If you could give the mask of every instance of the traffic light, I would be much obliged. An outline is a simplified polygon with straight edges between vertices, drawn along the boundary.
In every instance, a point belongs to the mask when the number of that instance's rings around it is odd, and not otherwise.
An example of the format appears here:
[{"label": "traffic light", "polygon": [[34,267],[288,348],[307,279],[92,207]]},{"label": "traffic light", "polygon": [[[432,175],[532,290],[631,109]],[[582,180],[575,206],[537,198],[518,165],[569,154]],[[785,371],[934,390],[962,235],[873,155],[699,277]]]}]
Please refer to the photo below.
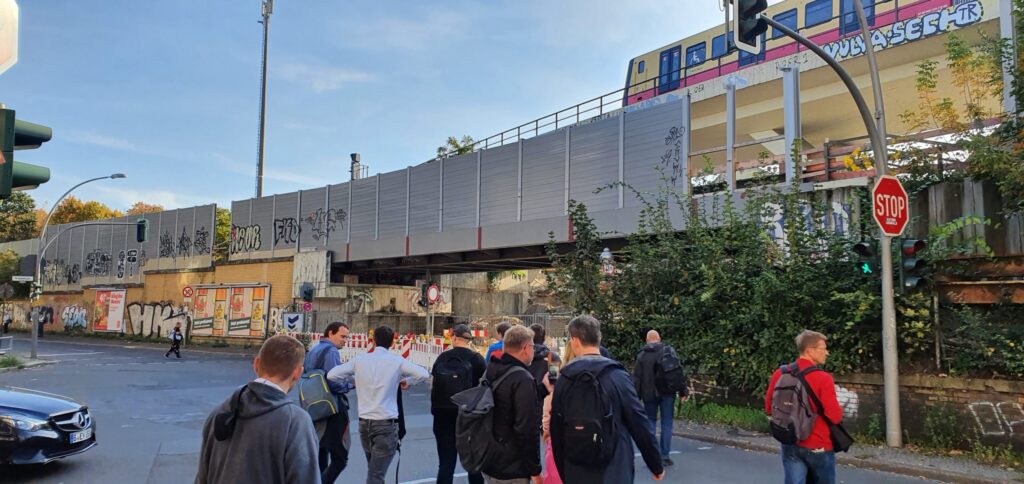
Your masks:
[{"label": "traffic light", "polygon": [[8,198],[13,190],[34,188],[50,180],[50,172],[48,168],[27,163],[14,161],[13,152],[17,150],[32,149],[38,148],[52,138],[52,128],[21,120],[17,120],[15,110],[0,108],[0,198]]},{"label": "traffic light", "polygon": [[761,36],[767,31],[768,23],[758,15],[767,8],[767,0],[733,0],[733,20],[734,42],[737,48],[752,54],[761,54]]},{"label": "traffic light", "polygon": [[422,307],[429,307],[428,290],[430,284],[428,282],[424,282],[421,286],[420,298],[417,302],[418,305]]},{"label": "traffic light", "polygon": [[903,239],[901,245],[901,253],[900,275],[901,285],[904,291],[907,292],[923,288],[929,283],[924,273],[927,266],[927,262],[921,258],[922,252],[926,249],[927,245],[926,241],[918,239]]},{"label": "traffic light", "polygon": [[147,219],[139,218],[136,222],[136,241],[139,243],[144,243],[148,241],[149,237],[149,223]]},{"label": "traffic light", "polygon": [[37,281],[33,281],[31,285],[30,300],[34,301],[38,300],[41,296],[42,292],[42,285]]},{"label": "traffic light", "polygon": [[301,296],[304,302],[313,302],[315,294],[315,286],[311,283],[304,283],[300,289]]},{"label": "traffic light", "polygon": [[878,267],[876,255],[876,251],[874,245],[868,242],[860,242],[854,245],[853,250],[858,256],[857,269],[858,273],[865,275],[873,275]]}]

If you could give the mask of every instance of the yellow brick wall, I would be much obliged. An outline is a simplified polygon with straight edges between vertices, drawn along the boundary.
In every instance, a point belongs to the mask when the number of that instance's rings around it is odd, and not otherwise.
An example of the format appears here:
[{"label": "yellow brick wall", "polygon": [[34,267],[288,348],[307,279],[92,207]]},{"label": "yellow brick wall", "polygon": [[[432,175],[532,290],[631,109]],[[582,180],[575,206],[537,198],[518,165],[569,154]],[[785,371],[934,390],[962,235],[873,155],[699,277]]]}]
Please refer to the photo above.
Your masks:
[{"label": "yellow brick wall", "polygon": [[216,266],[215,283],[220,284],[249,283],[270,283],[270,306],[286,306],[293,303],[291,283],[292,279],[293,262],[289,260],[283,261],[265,262],[250,264],[236,264]]},{"label": "yellow brick wall", "polygon": [[186,286],[193,286],[201,284],[216,284],[214,271],[198,272],[152,273],[146,274],[144,288],[129,288],[126,300],[130,302],[168,302],[178,304],[183,303],[182,289]]}]

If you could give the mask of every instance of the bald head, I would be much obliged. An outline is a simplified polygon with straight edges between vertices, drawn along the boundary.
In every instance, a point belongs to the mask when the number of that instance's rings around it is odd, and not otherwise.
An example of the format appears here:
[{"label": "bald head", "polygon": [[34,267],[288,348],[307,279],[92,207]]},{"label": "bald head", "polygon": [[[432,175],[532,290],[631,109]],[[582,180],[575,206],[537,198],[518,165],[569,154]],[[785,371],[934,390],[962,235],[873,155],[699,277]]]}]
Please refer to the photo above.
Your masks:
[{"label": "bald head", "polygon": [[661,337],[659,333],[655,330],[649,330],[646,336],[646,343],[656,343],[661,342]]}]

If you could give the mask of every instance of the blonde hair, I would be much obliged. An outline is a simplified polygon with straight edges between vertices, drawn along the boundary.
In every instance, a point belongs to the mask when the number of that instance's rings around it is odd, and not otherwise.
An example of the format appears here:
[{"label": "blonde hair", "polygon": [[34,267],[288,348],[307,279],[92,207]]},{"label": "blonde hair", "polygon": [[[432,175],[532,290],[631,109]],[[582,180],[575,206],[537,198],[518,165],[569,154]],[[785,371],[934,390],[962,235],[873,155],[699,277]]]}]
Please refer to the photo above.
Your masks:
[{"label": "blonde hair", "polygon": [[571,344],[567,342],[563,353],[562,362],[563,367],[576,358],[576,356],[572,348]]}]

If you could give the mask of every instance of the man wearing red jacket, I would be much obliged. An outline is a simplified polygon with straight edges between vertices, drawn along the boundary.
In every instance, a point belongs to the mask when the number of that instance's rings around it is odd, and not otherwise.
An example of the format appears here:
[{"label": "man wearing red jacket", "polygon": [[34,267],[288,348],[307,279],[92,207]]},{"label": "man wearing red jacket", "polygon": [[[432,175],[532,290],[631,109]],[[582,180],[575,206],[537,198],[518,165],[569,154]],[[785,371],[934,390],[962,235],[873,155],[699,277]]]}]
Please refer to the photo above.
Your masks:
[{"label": "man wearing red jacket", "polygon": [[[817,408],[813,402],[809,403],[817,413],[812,431],[806,440],[799,441],[794,445],[781,444],[781,449],[786,484],[802,484],[806,482],[831,484],[836,482],[835,459],[828,423],[822,417],[822,413],[834,423],[840,422],[843,413],[836,396],[834,380],[832,375],[822,370],[807,373],[805,379],[809,388],[818,397],[824,409]],[[829,354],[827,347],[827,337],[821,333],[805,330],[795,340],[800,357],[795,361],[801,371],[814,365],[823,366]],[[770,415],[772,411],[772,397],[775,386],[781,375],[781,369],[777,369],[772,375],[766,396],[766,412]]]}]

